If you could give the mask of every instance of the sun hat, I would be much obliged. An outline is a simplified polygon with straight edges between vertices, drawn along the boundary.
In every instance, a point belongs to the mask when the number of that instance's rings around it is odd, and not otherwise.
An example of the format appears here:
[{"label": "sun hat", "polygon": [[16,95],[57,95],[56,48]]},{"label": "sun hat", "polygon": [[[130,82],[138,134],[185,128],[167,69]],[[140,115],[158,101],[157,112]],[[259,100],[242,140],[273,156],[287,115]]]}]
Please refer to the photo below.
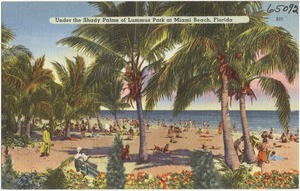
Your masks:
[{"label": "sun hat", "polygon": [[82,147],[77,147],[77,152],[79,153],[82,149]]}]

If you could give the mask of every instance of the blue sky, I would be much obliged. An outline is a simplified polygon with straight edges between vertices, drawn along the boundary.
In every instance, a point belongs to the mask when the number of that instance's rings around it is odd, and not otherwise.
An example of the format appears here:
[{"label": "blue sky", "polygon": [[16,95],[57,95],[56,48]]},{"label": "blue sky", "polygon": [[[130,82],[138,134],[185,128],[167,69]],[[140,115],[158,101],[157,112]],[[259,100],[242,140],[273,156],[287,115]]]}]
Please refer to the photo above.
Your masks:
[{"label": "blue sky", "polygon": [[[11,45],[22,44],[31,50],[36,58],[43,55],[46,55],[46,66],[52,69],[50,62],[54,60],[64,64],[64,58],[66,57],[70,58],[78,54],[82,55],[74,50],[67,47],[56,46],[56,42],[65,37],[70,36],[72,31],[76,28],[76,25],[54,25],[49,23],[49,17],[78,17],[93,16],[98,14],[97,9],[86,2],[23,2],[1,1],[1,19],[4,24],[13,31],[16,37]],[[294,13],[289,13],[281,11],[280,13],[276,12],[270,13],[269,20],[269,25],[277,26],[281,26],[288,30],[293,35],[295,40],[299,43],[299,15]],[[191,105],[188,109],[220,109],[220,105],[215,95],[209,94],[194,102]],[[263,109],[274,109],[274,102],[260,93],[259,89],[257,89],[256,94],[259,99],[252,104],[251,105],[250,100],[247,108],[250,110]],[[288,86],[291,96],[292,105],[291,106],[293,110],[298,110],[299,102],[299,83],[298,81],[293,84]],[[266,9],[271,5],[272,9],[279,5],[288,5],[295,4],[299,5],[298,1],[291,2],[287,1],[279,2],[270,2],[265,1],[262,8]],[[172,101],[165,100],[158,103],[157,109],[172,109]],[[231,109],[238,109],[238,103],[233,102]],[[284,19],[281,21],[277,21],[276,18]],[[87,59],[87,63],[92,60]]]}]

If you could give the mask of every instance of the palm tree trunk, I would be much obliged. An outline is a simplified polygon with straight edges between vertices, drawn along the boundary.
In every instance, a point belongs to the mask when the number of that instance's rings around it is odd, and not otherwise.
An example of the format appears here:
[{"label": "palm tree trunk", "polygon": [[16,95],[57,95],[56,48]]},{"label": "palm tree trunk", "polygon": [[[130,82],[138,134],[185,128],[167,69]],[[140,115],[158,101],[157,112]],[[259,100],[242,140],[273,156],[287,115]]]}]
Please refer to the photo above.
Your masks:
[{"label": "palm tree trunk", "polygon": [[71,136],[70,131],[70,125],[71,125],[69,120],[67,118],[66,120],[66,128],[65,126],[66,130],[66,135],[64,135],[68,138],[72,137]]},{"label": "palm tree trunk", "polygon": [[138,95],[136,99],[137,111],[139,123],[140,140],[139,151],[139,161],[140,163],[147,162],[148,160],[147,146],[146,135],[144,119],[143,115],[143,111],[141,95]]},{"label": "palm tree trunk", "polygon": [[30,117],[25,117],[26,131],[26,136],[30,138],[31,137],[30,132]]},{"label": "palm tree trunk", "polygon": [[222,92],[221,109],[222,113],[223,133],[223,139],[224,145],[225,161],[226,163],[230,169],[235,170],[239,168],[240,163],[234,149],[233,142],[230,131],[230,121],[228,105],[228,78],[225,74],[221,75],[222,88]]},{"label": "palm tree trunk", "polygon": [[247,118],[246,112],[245,99],[245,95],[243,94],[240,98],[240,108],[241,118],[242,128],[244,139],[244,146],[245,144],[244,152],[245,156],[244,161],[248,163],[249,164],[256,162],[256,156],[254,150],[254,149],[251,143],[249,130]]},{"label": "palm tree trunk", "polygon": [[98,126],[98,128],[101,130],[99,131],[104,131],[104,129],[101,123],[101,121],[100,112],[97,112],[96,115]]},{"label": "palm tree trunk", "polygon": [[120,130],[119,120],[118,122],[117,112],[115,110],[114,115],[116,123]]},{"label": "palm tree trunk", "polygon": [[16,135],[21,136],[22,132],[22,127],[21,118],[22,117],[18,116],[17,123],[17,130]]},{"label": "palm tree trunk", "polygon": [[90,117],[88,116],[87,115],[86,120],[87,120],[88,132],[92,132],[91,127]]}]

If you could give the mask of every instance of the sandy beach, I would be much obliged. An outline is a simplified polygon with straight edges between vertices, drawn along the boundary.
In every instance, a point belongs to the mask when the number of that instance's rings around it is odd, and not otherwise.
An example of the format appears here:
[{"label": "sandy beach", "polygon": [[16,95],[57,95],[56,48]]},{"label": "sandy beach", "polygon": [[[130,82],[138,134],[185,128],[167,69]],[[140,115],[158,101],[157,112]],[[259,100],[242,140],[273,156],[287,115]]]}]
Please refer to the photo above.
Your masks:
[{"label": "sandy beach", "polygon": [[[182,138],[175,138],[175,143],[170,143],[170,138],[167,138],[167,129],[162,127],[158,128],[154,126],[147,131],[147,143],[149,158],[149,163],[138,165],[135,162],[138,156],[139,142],[139,137],[135,135],[133,140],[125,140],[128,135],[122,135],[124,145],[130,144],[130,152],[133,160],[125,162],[126,173],[136,173],[140,171],[155,174],[162,174],[168,172],[173,172],[185,170],[190,170],[189,161],[189,157],[193,150],[200,149],[203,144],[207,146],[213,146],[219,149],[210,149],[215,156],[224,157],[224,150],[222,136],[217,133],[217,127],[210,129],[210,134],[196,134],[196,129],[192,128],[187,132],[181,134]],[[81,147],[85,148],[85,153],[92,156],[99,155],[105,157],[101,158],[91,158],[90,161],[97,164],[98,171],[105,172],[107,164],[107,156],[113,143],[114,135],[106,135],[103,133],[98,133],[99,137],[87,137],[83,139],[67,140],[57,137],[52,137],[52,144],[50,156],[45,158],[40,156],[39,147],[31,148],[14,148],[9,150],[13,160],[14,170],[21,172],[29,172],[33,171],[42,172],[49,168],[57,168],[63,160],[76,154],[76,148]],[[294,169],[299,170],[299,144],[295,142],[283,143],[279,142],[280,134],[275,134],[274,139],[270,140],[269,144],[271,150],[276,152],[276,154],[288,159],[281,161],[271,161],[265,165],[267,173],[272,170],[287,171]],[[154,145],[163,147],[168,143],[170,144],[169,149],[172,152],[166,153],[153,153]],[[238,132],[232,134],[233,140],[238,139],[242,134]],[[283,145],[283,148],[278,148],[272,147],[274,143]],[[73,129],[72,136],[79,136],[79,132]],[[253,164],[253,171],[260,171],[260,168]],[[67,168],[74,168],[73,161]],[[92,135],[89,132],[86,136]],[[258,133],[256,137],[260,137]]]}]

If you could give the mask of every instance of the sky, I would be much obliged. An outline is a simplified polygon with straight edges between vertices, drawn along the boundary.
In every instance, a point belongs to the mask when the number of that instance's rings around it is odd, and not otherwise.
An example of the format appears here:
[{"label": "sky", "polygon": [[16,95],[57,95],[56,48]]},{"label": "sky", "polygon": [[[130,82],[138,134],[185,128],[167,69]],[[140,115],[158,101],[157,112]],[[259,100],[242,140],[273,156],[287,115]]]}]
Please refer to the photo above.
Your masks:
[{"label": "sky", "polygon": [[[84,17],[98,15],[97,9],[86,2],[47,2],[37,1],[33,2],[5,1],[1,1],[1,22],[11,29],[15,35],[15,39],[11,45],[16,45],[21,44],[30,49],[36,59],[44,54],[46,58],[45,64],[47,68],[53,69],[51,64],[52,60],[64,64],[65,57],[71,58],[77,55],[83,55],[73,49],[56,45],[57,41],[65,37],[71,36],[72,31],[75,29],[77,25],[54,25],[49,22],[49,17]],[[280,12],[273,12],[269,14],[268,24],[274,26],[282,26],[292,34],[295,40],[299,45],[299,14],[285,11],[282,6]],[[274,110],[275,101],[264,95],[260,90],[255,81],[251,86],[255,93],[258,99],[251,103],[249,98],[246,98],[247,110]],[[192,110],[220,110],[220,104],[216,96],[212,94],[207,94],[193,102],[187,109]],[[291,110],[299,110],[299,76],[293,84],[288,84],[283,75],[276,73],[272,77],[281,80],[286,86],[291,97]],[[268,10],[276,8],[276,6],[281,5],[291,6],[295,4],[299,7],[299,1],[263,1],[263,9]],[[156,109],[164,109],[168,110],[172,109],[172,100],[164,100],[158,102]],[[238,102],[232,100],[231,110],[238,110],[239,106]],[[86,58],[88,64],[92,59]]]}]

